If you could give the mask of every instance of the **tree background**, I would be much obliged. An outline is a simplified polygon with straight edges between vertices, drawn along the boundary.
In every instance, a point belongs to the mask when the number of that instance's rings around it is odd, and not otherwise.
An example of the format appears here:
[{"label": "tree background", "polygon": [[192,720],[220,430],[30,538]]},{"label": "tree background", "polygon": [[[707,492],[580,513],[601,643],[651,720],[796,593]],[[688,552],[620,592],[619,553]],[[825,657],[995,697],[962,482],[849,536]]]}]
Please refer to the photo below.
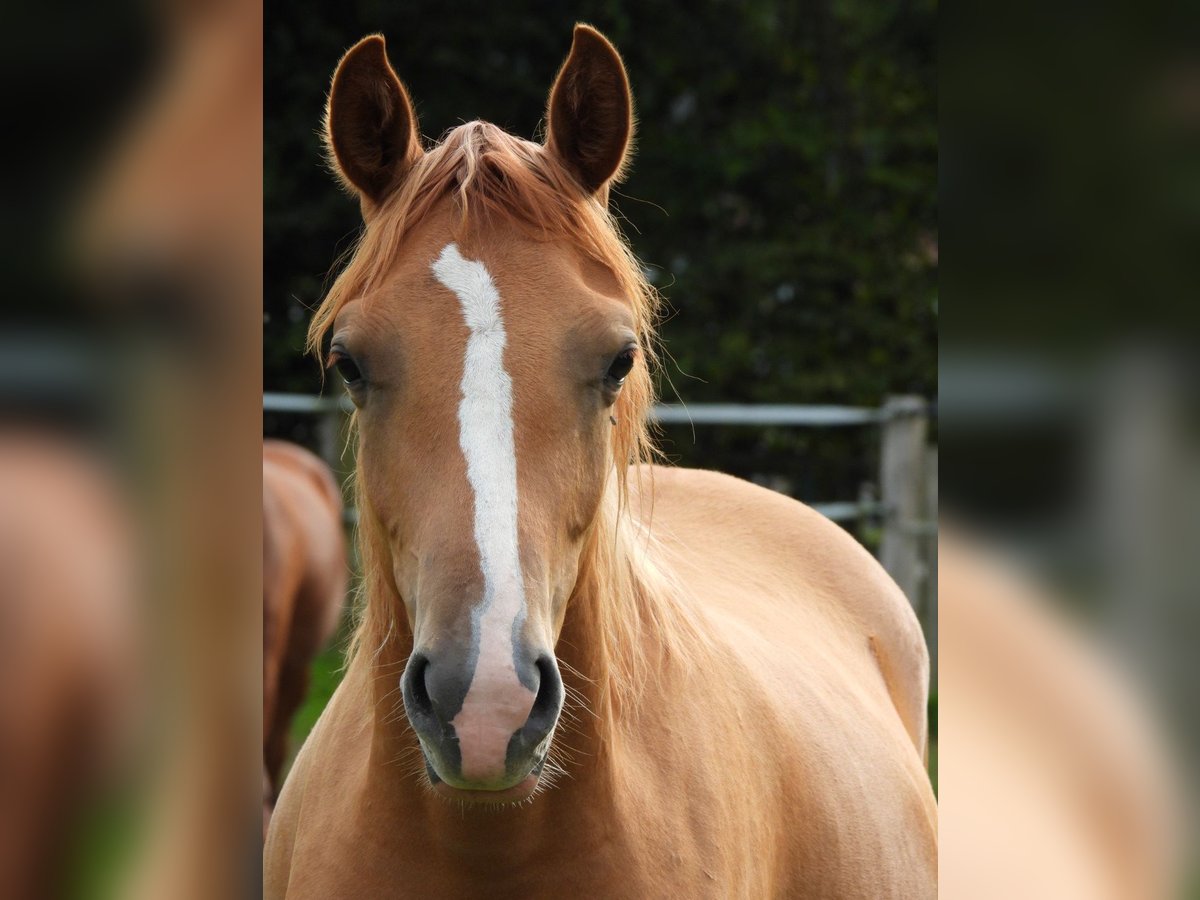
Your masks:
[{"label": "tree background", "polygon": [[[629,72],[640,125],[632,175],[612,196],[627,235],[671,309],[661,331],[669,357],[662,399],[691,402],[830,403],[877,406],[888,393],[916,393],[932,398],[936,389],[937,267],[936,0],[888,3],[841,0],[706,2],[459,3],[291,0],[266,6],[264,389],[315,393],[322,389],[318,364],[301,353],[306,324],[330,279],[331,268],[359,229],[358,205],[338,189],[324,164],[319,129],[329,78],[343,51],[366,33],[385,33],[390,57],[415,100],[423,133],[431,140],[465,119],[485,118],[527,138],[539,133],[549,84],[569,49],[573,23],[585,20],[602,30],[622,52]],[[878,438],[869,430],[673,428],[663,435],[667,455],[684,463],[722,469],[780,488],[808,501],[853,500],[861,483],[875,478]],[[299,417],[268,415],[266,431],[308,442],[312,424]]]}]

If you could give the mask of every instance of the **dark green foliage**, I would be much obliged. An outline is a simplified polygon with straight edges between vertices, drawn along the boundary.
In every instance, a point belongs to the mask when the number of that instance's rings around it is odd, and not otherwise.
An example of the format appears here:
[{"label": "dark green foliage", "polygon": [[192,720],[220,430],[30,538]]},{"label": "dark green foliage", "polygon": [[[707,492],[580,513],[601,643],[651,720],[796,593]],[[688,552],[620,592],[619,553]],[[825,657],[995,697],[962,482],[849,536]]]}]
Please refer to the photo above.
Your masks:
[{"label": "dark green foliage", "polygon": [[[552,77],[569,49],[572,23],[586,20],[607,34],[625,56],[639,116],[638,149],[630,179],[613,196],[636,250],[674,310],[661,331],[671,358],[663,399],[686,401],[878,404],[889,392],[933,395],[936,388],[937,255],[935,5],[932,0],[893,4],[832,0],[808,3],[583,3],[573,9],[548,3],[292,2],[268,7],[266,18],[266,384],[269,389],[314,392],[320,387],[316,364],[299,353],[309,309],[320,300],[327,273],[358,229],[358,205],[340,192],[324,168],[318,132],[327,81],[341,53],[364,33],[384,32],[392,62],[413,93],[425,135],[434,138],[463,119],[486,118],[528,138],[538,131]],[[782,473],[806,499],[849,499],[874,467],[870,434],[832,438],[828,432],[697,431],[706,447],[698,454],[686,429],[673,432],[670,451],[683,460],[743,474]]]}]

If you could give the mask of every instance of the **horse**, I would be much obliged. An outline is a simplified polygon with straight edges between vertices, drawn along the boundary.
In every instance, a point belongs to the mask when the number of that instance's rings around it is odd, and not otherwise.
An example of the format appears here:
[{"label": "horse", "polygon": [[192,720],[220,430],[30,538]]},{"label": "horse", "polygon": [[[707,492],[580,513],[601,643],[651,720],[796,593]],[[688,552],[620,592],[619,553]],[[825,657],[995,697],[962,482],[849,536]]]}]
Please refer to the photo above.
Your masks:
[{"label": "horse", "polygon": [[263,814],[264,839],[271,811],[280,789],[291,721],[306,695],[312,659],[335,633],[344,607],[349,578],[347,554],[342,535],[342,495],[326,463],[296,444],[274,440],[263,443],[263,731],[264,781]]},{"label": "horse", "polygon": [[355,405],[356,488],[364,597],[343,680],[301,750],[279,800],[264,851],[264,895],[278,897],[935,897],[936,805],[924,764],[929,657],[915,615],[902,593],[865,549],[831,521],[794,500],[722,474],[654,466],[650,426],[658,301],[608,209],[608,192],[627,164],[634,127],[628,77],[618,52],[601,33],[581,23],[549,93],[545,143],[528,142],[480,120],[459,125],[425,150],[408,93],[389,62],[383,36],[369,35],[345,53],[332,79],[324,127],[333,167],[361,207],[365,227],[352,257],[313,316],[309,346],[324,347]]}]

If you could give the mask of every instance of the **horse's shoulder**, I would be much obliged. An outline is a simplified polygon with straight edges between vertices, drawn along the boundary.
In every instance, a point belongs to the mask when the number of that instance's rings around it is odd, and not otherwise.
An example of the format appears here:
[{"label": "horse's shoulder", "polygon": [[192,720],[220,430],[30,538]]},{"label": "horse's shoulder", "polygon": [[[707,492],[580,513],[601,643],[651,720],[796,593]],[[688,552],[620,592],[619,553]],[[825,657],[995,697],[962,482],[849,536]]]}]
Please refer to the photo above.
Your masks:
[{"label": "horse's shoulder", "polygon": [[806,628],[815,620],[854,643],[870,663],[881,671],[893,701],[918,751],[924,752],[929,660],[922,630],[910,603],[876,559],[843,528],[810,507],[784,495],[725,474],[702,470],[654,467],[643,480],[645,498],[653,496],[652,503],[642,502],[653,532],[670,544],[673,555],[682,557],[681,571],[704,571],[704,578],[718,577],[731,586],[740,586],[743,599],[755,593],[768,593],[809,613]]},{"label": "horse's shoulder", "polygon": [[316,851],[329,841],[330,834],[344,828],[348,797],[354,795],[358,781],[367,770],[366,759],[369,752],[370,707],[360,702],[367,693],[361,669],[352,664],[299,750],[285,781],[272,815],[264,848],[264,893],[267,898],[284,896],[311,875],[305,870],[322,856]]},{"label": "horse's shoulder", "polygon": [[263,850],[263,891],[266,899],[284,897],[287,892],[297,831],[298,819],[304,791],[305,752],[302,747],[271,813]]}]

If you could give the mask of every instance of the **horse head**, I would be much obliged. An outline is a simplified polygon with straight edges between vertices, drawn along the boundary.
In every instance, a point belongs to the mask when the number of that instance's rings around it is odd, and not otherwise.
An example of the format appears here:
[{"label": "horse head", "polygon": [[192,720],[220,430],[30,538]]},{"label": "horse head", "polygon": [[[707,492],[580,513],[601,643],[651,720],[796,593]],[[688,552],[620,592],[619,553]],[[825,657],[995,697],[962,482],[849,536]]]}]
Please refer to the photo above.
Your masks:
[{"label": "horse head", "polygon": [[549,93],[546,142],[526,142],[482,121],[459,125],[430,149],[423,148],[410,95],[389,64],[382,37],[368,36],[345,54],[334,75],[326,117],[326,137],[334,169],[361,205],[365,225],[359,246],[314,319],[310,337],[341,376],[356,407],[359,501],[364,568],[384,606],[366,613],[381,617],[378,639],[412,641],[401,683],[404,708],[436,790],[449,796],[480,801],[523,799],[536,788],[565,698],[555,647],[589,552],[623,489],[627,466],[643,450],[645,413],[651,401],[650,360],[654,297],[607,211],[608,190],[627,160],[633,128],[631,96],[623,64],[608,40],[587,26],[576,26],[572,48]]}]

